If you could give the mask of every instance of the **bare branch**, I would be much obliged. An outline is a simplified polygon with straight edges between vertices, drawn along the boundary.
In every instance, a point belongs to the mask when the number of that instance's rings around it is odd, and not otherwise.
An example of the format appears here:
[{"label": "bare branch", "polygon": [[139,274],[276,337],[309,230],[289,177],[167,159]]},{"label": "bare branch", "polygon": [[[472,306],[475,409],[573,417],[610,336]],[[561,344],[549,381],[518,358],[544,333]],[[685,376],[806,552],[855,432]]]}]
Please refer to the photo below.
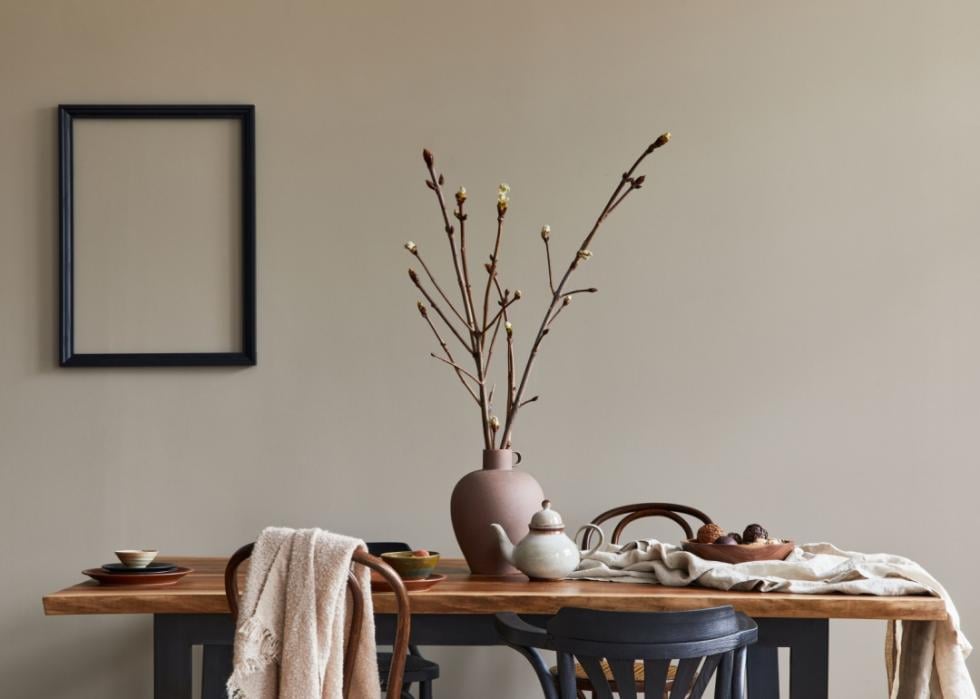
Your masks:
[{"label": "bare branch", "polygon": [[542,227],[541,236],[545,246],[547,263],[549,289],[553,295],[555,291],[550,250],[550,226],[546,225]]},{"label": "bare branch", "polygon": [[434,287],[450,309],[461,322],[469,328],[469,324],[465,318],[459,313],[452,302],[444,292],[426,263],[415,245],[411,249],[406,245],[410,252],[417,258]]},{"label": "bare branch", "polygon": [[[435,326],[428,314],[426,306],[418,301],[417,306],[420,313],[434,334],[447,357],[451,362],[456,363],[448,346],[448,345]],[[455,372],[464,387],[474,400],[479,404],[479,400],[473,388],[467,383],[461,370],[457,369]]]},{"label": "bare branch", "polygon": [[[531,346],[513,402],[519,408],[540,344],[549,331],[549,326],[570,300],[563,291],[570,275],[578,266],[583,254],[588,252],[590,244],[604,221],[614,208],[631,192],[643,184],[644,176],[634,178],[634,174],[642,162],[657,149],[667,144],[670,139],[670,133],[664,133],[641,154],[623,175],[583,241],[554,291],[551,302],[545,314],[535,338]],[[510,443],[514,423],[518,410],[516,409],[507,416],[501,442],[506,445]],[[562,305],[555,311],[560,300]],[[583,259],[589,259],[586,254]]]},{"label": "bare branch", "polygon": [[569,297],[575,294],[584,293],[597,293],[598,289],[594,287],[586,288],[578,289],[562,294],[563,298]]},{"label": "bare branch", "polygon": [[422,285],[417,273],[413,269],[409,269],[409,274],[410,278],[429,303],[429,304],[464,347],[470,352],[472,352],[472,346],[464,340],[461,334],[457,331],[455,327],[445,315],[441,309],[428,292]]},{"label": "bare branch", "polygon": [[[520,290],[516,290],[513,297],[509,301],[503,300],[497,302],[501,307],[496,314],[490,321],[488,325],[484,330],[484,333],[495,323],[501,318],[508,307],[522,298],[522,293]],[[505,299],[507,294],[505,290]]]},{"label": "bare branch", "polygon": [[459,372],[460,372],[478,384],[478,385],[483,383],[477,378],[454,362],[444,358],[434,353],[430,353],[430,356],[438,360],[451,366]]}]

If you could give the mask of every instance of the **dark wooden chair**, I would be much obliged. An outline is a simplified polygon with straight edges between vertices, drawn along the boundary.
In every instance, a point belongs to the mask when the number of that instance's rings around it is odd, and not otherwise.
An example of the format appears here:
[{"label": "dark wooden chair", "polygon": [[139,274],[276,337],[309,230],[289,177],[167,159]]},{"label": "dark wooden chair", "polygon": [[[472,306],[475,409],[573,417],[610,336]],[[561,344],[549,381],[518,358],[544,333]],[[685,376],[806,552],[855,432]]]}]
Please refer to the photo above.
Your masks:
[{"label": "dark wooden chair", "polygon": [[[604,523],[617,517],[621,517],[612,532],[608,542],[618,544],[621,536],[626,527],[638,519],[650,517],[657,517],[669,519],[679,525],[683,529],[685,539],[694,539],[696,529],[692,529],[685,516],[701,521],[696,527],[713,522],[704,512],[688,506],[671,503],[649,502],[620,506],[606,511],[594,518],[592,523],[600,526]],[[592,529],[585,529],[583,535],[582,542],[583,548],[589,548]]]},{"label": "dark wooden chair", "polygon": [[546,629],[531,625],[512,613],[497,614],[495,622],[498,633],[507,644],[523,652],[530,648],[556,651],[558,656],[556,679],[559,699],[575,699],[582,696],[582,687],[576,676],[576,664],[583,670],[594,699],[611,699],[616,692],[623,699],[636,699],[641,692],[646,699],[701,699],[711,679],[715,678],[715,699],[743,699],[746,695],[745,672],[746,648],[757,640],[757,627],[754,621],[729,606],[682,612],[612,612],[566,607],[548,621]]},{"label": "dark wooden chair", "polygon": [[[381,684],[386,690],[385,699],[400,699],[404,697],[403,680],[409,644],[411,615],[408,597],[401,579],[393,569],[380,559],[359,548],[352,557],[354,564],[359,564],[379,573],[391,587],[395,595],[397,604],[397,622],[395,639],[391,656],[383,672],[379,666]],[[351,619],[344,656],[344,699],[349,699],[350,680],[354,667],[355,653],[360,637],[363,618],[364,594],[371,594],[370,590],[363,590],[352,570],[348,575],[348,588],[351,598]],[[234,553],[225,568],[225,589],[231,614],[237,618],[239,609],[238,567],[251,556],[255,543],[243,546]]]},{"label": "dark wooden chair", "polygon": [[[404,672],[403,683],[407,697],[413,684],[418,684],[418,699],[432,699],[432,682],[439,677],[440,669],[438,664],[423,657],[416,645],[410,644]],[[366,542],[370,554],[377,556],[389,552],[411,550],[408,544],[403,542]],[[385,669],[391,662],[391,653],[379,652],[378,657],[379,672],[385,677]]]}]

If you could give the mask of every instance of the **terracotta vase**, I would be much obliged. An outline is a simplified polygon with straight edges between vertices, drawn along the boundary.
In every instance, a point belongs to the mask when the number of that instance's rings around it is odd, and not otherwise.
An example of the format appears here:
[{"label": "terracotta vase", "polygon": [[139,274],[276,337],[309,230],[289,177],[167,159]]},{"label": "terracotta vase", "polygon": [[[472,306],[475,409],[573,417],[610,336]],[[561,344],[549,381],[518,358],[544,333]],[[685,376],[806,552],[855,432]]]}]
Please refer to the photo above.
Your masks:
[{"label": "terracotta vase", "polygon": [[451,516],[456,538],[472,573],[484,575],[506,575],[520,572],[504,560],[497,535],[490,525],[495,522],[502,526],[512,542],[518,542],[528,534],[531,516],[540,509],[544,497],[542,488],[529,473],[513,468],[520,460],[520,455],[509,449],[495,449],[483,451],[483,468],[466,474],[454,488],[451,499]]}]

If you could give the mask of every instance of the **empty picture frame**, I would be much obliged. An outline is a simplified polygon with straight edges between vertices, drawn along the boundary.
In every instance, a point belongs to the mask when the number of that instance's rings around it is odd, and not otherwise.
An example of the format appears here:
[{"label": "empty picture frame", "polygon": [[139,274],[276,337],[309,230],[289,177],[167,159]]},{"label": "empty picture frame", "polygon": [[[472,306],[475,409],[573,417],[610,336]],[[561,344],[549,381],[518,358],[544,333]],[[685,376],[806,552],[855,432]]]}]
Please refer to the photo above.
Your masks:
[{"label": "empty picture frame", "polygon": [[254,105],[63,105],[59,106],[60,242],[60,365],[66,367],[161,366],[248,366],[256,364],[255,166]]}]

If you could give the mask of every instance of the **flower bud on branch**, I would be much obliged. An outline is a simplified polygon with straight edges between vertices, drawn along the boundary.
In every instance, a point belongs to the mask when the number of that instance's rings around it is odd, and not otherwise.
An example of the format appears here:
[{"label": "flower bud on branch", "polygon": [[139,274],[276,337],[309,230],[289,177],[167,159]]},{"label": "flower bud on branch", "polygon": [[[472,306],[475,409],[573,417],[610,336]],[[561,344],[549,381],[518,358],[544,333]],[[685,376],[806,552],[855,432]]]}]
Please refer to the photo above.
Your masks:
[{"label": "flower bud on branch", "polygon": [[418,253],[418,248],[416,244],[412,241],[407,241],[404,246],[406,250],[415,255],[419,254]]},{"label": "flower bud on branch", "polygon": [[505,183],[501,183],[498,188],[498,199],[497,203],[498,217],[502,217],[506,213],[509,202],[509,195],[510,187]]},{"label": "flower bud on branch", "polygon": [[648,154],[652,153],[655,150],[665,145],[670,141],[671,137],[670,132],[665,132],[656,139],[654,143],[649,146],[646,152]]}]

